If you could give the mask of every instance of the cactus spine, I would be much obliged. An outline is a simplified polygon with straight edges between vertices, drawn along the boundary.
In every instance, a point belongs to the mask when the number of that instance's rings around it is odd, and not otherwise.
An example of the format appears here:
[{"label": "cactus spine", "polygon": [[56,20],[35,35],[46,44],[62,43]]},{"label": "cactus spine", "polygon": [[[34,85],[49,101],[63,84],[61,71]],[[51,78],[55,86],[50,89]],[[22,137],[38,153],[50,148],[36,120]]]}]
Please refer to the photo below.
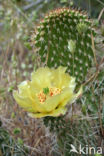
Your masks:
[{"label": "cactus spine", "polygon": [[55,68],[61,65],[67,67],[67,72],[71,75],[77,78],[76,79],[77,84],[81,84],[85,79],[87,73],[92,64],[94,55],[93,56],[92,42],[91,35],[95,36],[95,32],[93,28],[92,27],[92,23],[88,18],[86,14],[80,11],[71,9],[61,8],[63,9],[59,9],[52,11],[47,15],[45,17],[40,23],[37,27],[35,31],[32,36],[32,42],[41,59],[41,61],[47,64],[47,66],[51,67],[55,67]]}]

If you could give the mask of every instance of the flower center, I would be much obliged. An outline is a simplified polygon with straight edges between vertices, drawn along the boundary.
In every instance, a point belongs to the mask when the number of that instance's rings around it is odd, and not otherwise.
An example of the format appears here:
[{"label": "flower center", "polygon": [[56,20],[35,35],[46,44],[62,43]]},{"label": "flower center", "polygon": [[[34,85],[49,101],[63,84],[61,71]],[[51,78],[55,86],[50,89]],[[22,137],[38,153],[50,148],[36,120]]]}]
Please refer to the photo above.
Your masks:
[{"label": "flower center", "polygon": [[54,87],[50,88],[46,87],[48,88],[43,88],[43,90],[38,93],[37,96],[40,102],[40,103],[44,103],[47,98],[50,97],[57,95],[61,93],[61,89]]}]

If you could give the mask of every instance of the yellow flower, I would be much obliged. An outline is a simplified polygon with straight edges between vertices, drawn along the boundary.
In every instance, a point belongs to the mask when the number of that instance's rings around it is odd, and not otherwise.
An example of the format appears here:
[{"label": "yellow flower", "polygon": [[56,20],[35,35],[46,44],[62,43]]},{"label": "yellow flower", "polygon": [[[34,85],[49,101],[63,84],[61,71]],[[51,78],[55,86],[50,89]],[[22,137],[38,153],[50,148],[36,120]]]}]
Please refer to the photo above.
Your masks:
[{"label": "yellow flower", "polygon": [[54,116],[54,117],[58,116],[62,114],[64,115],[65,114],[67,110],[66,106],[69,102],[70,105],[82,92],[82,88],[79,90],[77,94],[74,93],[75,85],[75,78],[74,78],[68,75],[70,74],[65,73],[66,69],[65,67],[61,67],[61,66],[56,69],[51,69],[47,67],[43,68],[39,68],[36,72],[33,72],[31,77],[31,81],[25,81],[21,83],[18,87],[18,91],[14,91],[13,94],[14,97],[17,103],[28,112],[29,112],[29,115],[33,117],[39,118],[47,116]]}]

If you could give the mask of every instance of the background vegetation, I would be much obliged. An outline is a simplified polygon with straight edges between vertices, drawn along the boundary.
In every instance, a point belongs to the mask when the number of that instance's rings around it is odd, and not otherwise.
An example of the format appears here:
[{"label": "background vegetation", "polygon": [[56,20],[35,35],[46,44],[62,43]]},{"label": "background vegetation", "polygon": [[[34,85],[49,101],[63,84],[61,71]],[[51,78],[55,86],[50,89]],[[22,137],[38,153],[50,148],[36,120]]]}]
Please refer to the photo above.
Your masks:
[{"label": "background vegetation", "polygon": [[[104,58],[104,37],[104,2],[100,0],[46,0],[0,0],[0,155],[7,156],[24,156],[22,155],[31,156],[55,156],[59,156],[63,155],[70,156],[69,151],[71,142],[72,143],[78,144],[77,140],[84,144],[88,144],[88,142],[95,147],[100,146],[104,147]],[[60,130],[60,126],[64,126],[63,120],[59,118],[55,121],[53,121],[53,118],[46,118],[43,123],[42,119],[33,119],[28,117],[26,113],[16,104],[12,96],[12,91],[17,88],[17,84],[18,84],[25,79],[29,79],[31,71],[36,70],[41,64],[38,60],[37,56],[32,48],[30,41],[30,37],[39,22],[44,16],[47,13],[51,10],[60,7],[68,7],[79,8],[88,12],[89,17],[93,19],[95,23],[97,34],[96,42],[99,44],[96,48],[97,61],[99,65],[101,62],[100,71],[97,78],[93,82],[93,87],[91,82],[84,90],[84,94],[82,98],[78,102],[79,104],[74,111],[74,115],[80,115],[79,119],[72,122],[72,120],[67,124],[67,128],[64,129],[64,132]],[[59,136],[66,138],[61,140],[61,139],[57,141],[56,133]],[[95,67],[93,67],[88,75],[89,76],[95,71]],[[53,132],[54,133],[50,133],[49,129]],[[65,131],[67,135],[64,136]],[[46,124],[49,127],[45,127]]]}]

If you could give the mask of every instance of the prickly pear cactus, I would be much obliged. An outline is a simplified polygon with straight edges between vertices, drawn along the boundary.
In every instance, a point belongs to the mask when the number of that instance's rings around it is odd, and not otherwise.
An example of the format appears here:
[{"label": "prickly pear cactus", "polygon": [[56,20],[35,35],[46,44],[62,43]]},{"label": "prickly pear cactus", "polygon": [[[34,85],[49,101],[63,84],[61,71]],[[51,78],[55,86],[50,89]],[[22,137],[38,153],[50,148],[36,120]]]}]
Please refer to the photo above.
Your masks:
[{"label": "prickly pear cactus", "polygon": [[51,12],[47,15],[45,17],[40,23],[37,27],[34,34],[32,36],[32,42],[41,59],[42,62],[46,63],[47,66],[52,67],[56,67],[60,65],[68,67],[67,68],[67,72],[71,75],[75,77],[76,77],[76,81],[78,85],[79,84],[82,83],[85,79],[87,73],[92,64],[94,55],[93,53],[92,44],[92,36],[94,37],[95,36],[95,32],[93,28],[92,27],[92,22],[90,21],[85,13],[77,10],[62,8],[63,9],[58,9]]},{"label": "prickly pear cactus", "polygon": [[[104,69],[102,70],[101,70],[95,80],[88,85],[83,88],[84,92],[82,97],[81,98],[77,100],[77,106],[80,106],[80,109],[74,112],[73,118],[68,117],[68,119],[67,120],[66,116],[61,116],[56,118],[52,117],[45,117],[44,119],[44,123],[52,132],[56,133],[57,137],[57,141],[58,147],[64,154],[62,155],[67,156],[75,156],[79,154],[73,153],[75,152],[70,153],[71,147],[71,145],[73,145],[77,148],[75,149],[79,149],[79,143],[83,147],[89,144],[89,147],[94,147],[96,150],[98,146],[104,147],[101,145],[99,145],[99,140],[101,141],[103,135],[103,131],[101,130],[100,123],[104,128],[104,103],[103,105],[104,97]],[[99,113],[97,112],[100,112],[101,114],[101,118],[99,118]],[[80,154],[83,156],[86,154]],[[100,111],[101,108],[101,112]],[[97,134],[96,132],[97,130]]]}]

